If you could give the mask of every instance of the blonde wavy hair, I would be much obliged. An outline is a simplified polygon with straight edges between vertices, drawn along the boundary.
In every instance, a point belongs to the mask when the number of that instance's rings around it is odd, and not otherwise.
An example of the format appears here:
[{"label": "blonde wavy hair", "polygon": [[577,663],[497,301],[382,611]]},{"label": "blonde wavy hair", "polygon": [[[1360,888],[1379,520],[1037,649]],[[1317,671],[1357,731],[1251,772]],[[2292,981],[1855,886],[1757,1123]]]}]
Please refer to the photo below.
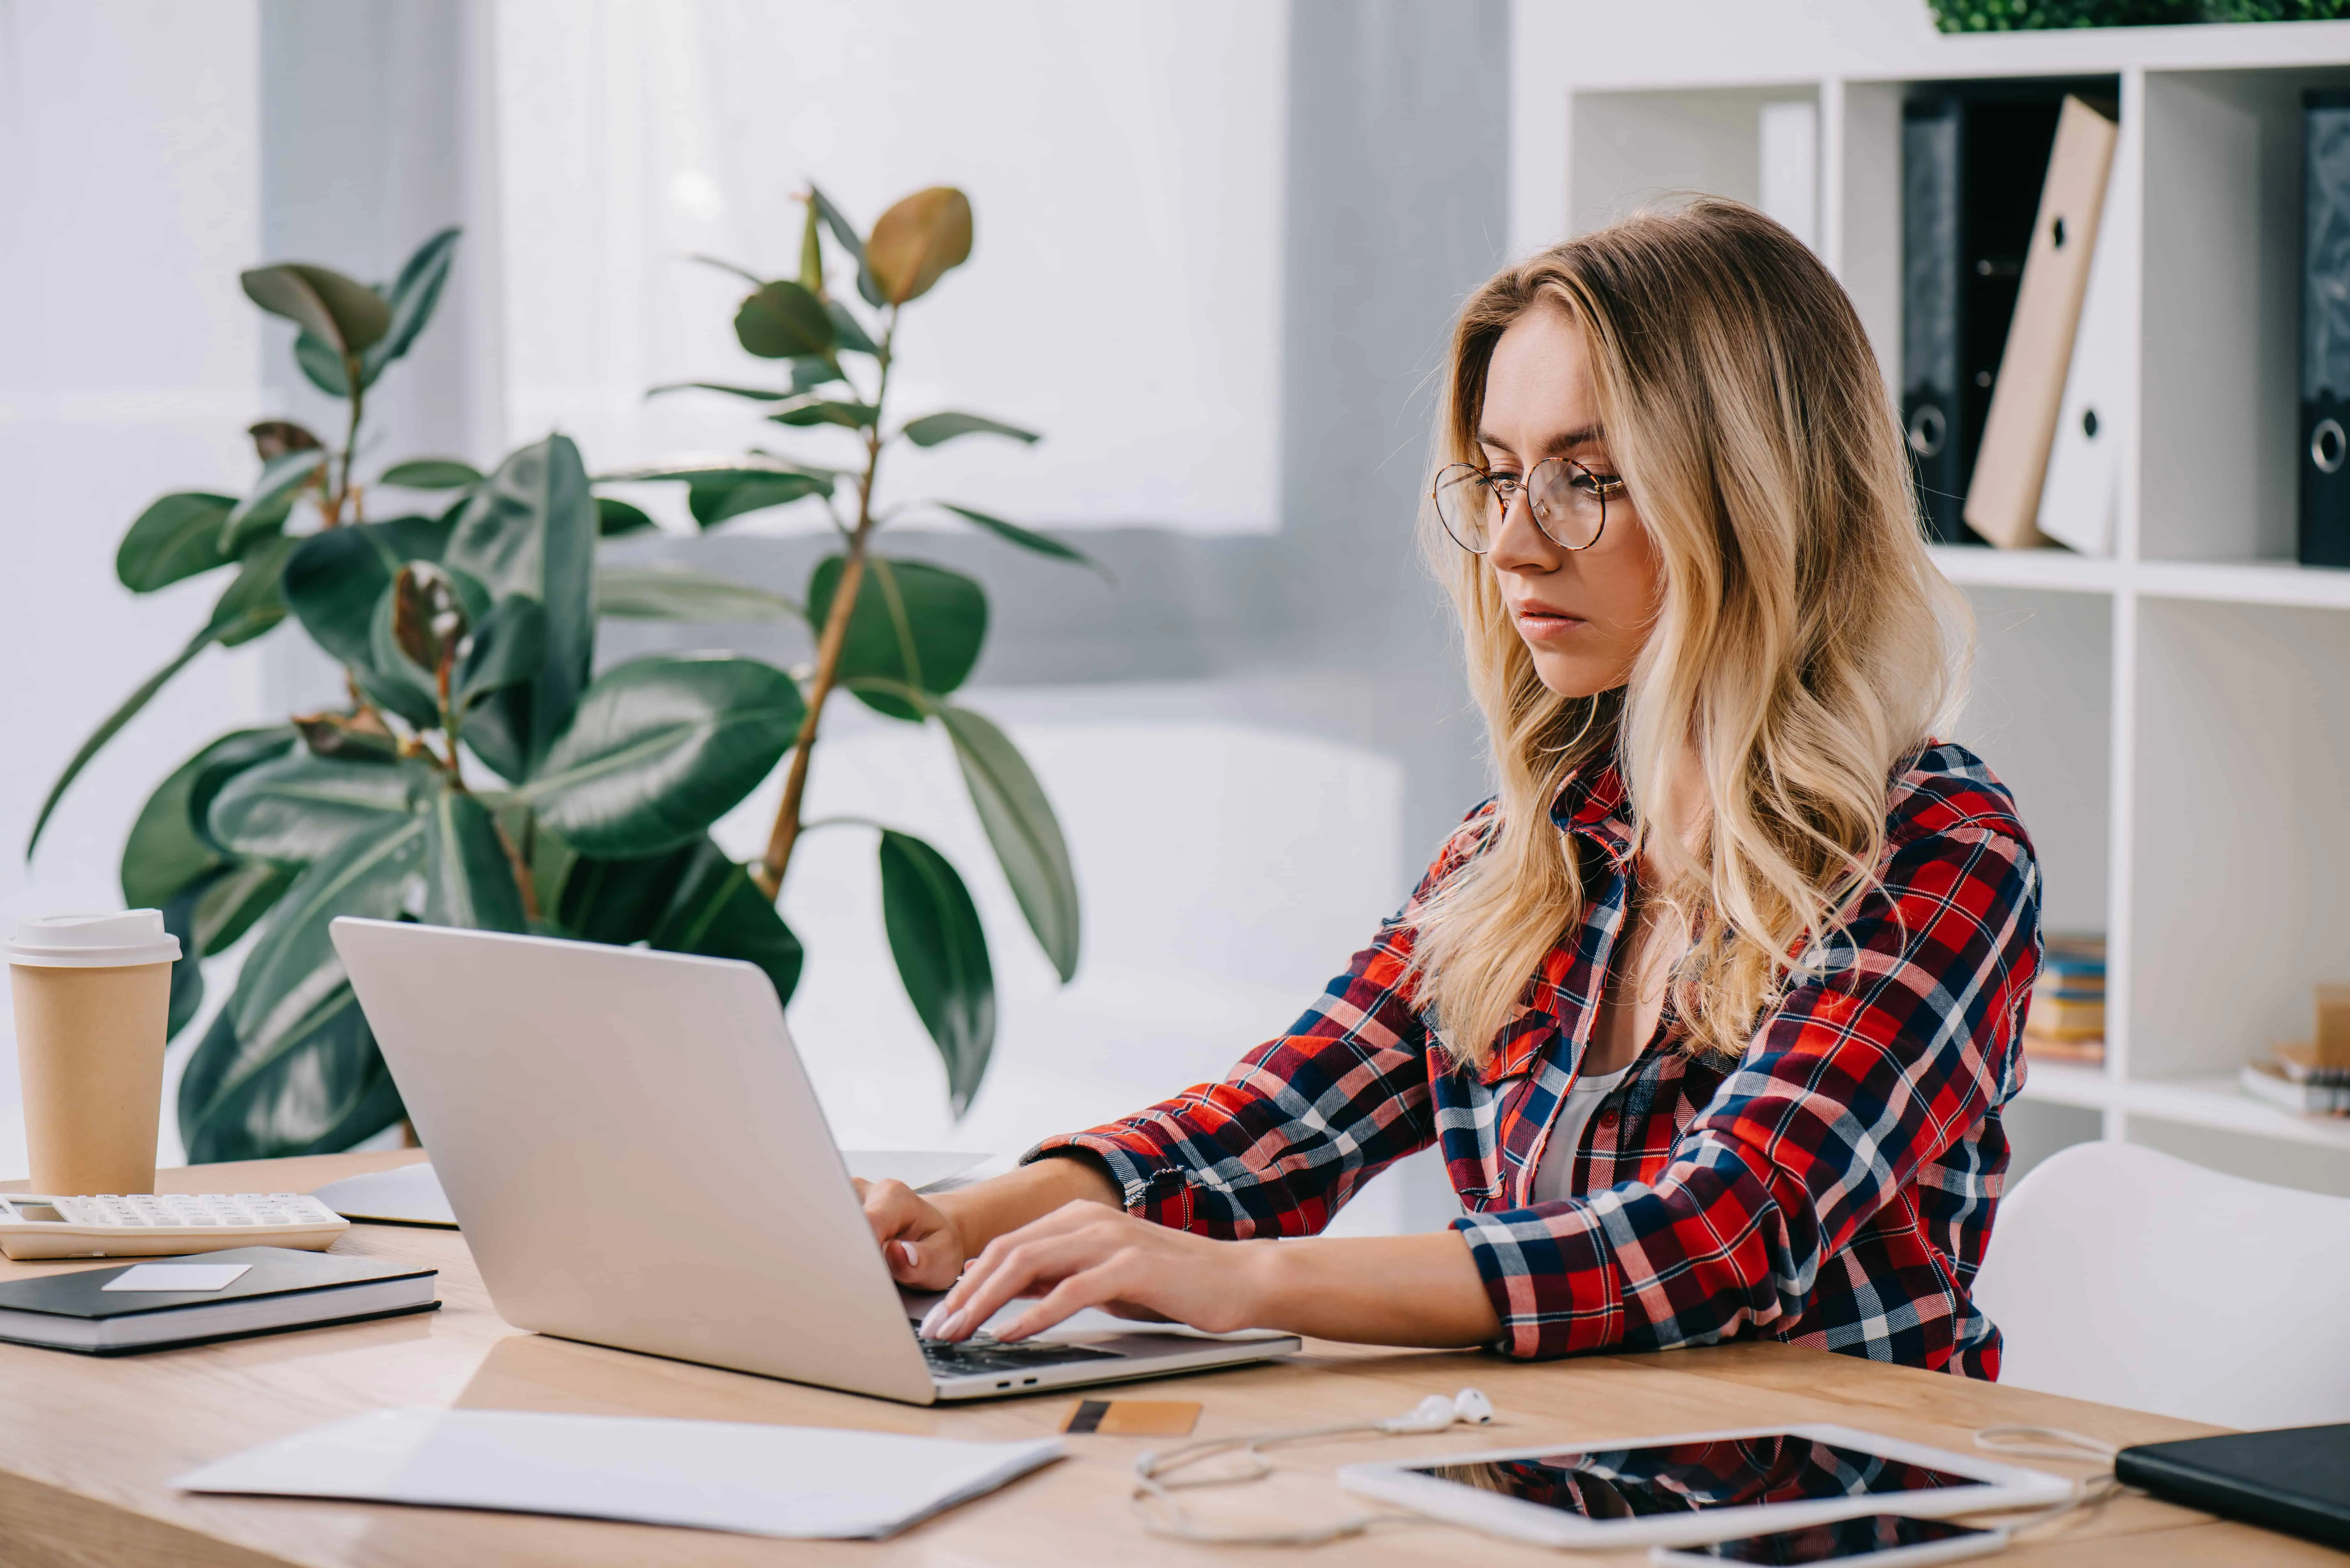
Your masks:
[{"label": "blonde wavy hair", "polygon": [[[1843,289],[1808,249],[1773,220],[1736,202],[1701,197],[1674,211],[1647,211],[1506,267],[1468,298],[1452,335],[1432,467],[1481,459],[1475,436],[1494,344],[1527,311],[1561,307],[1585,330],[1605,442],[1663,563],[1656,619],[1625,687],[1590,698],[1565,698],[1544,687],[1484,560],[1455,546],[1424,504],[1422,544],[1460,614],[1470,686],[1487,723],[1499,786],[1495,812],[1470,829],[1469,855],[1417,909],[1410,978],[1454,1061],[1482,1066],[1540,965],[1584,905],[1579,867],[1548,810],[1575,776],[1613,760],[1622,771],[1638,846],[1659,875],[1643,892],[1685,919],[1694,940],[1671,981],[1685,1050],[1734,1058],[1793,976],[1817,963],[1872,883],[1882,851],[1891,774],[1956,711],[1972,649],[1971,616],[1926,553],[1897,415],[1863,327]],[[1663,828],[1687,756],[1702,770],[1706,823],[1697,846]]]}]

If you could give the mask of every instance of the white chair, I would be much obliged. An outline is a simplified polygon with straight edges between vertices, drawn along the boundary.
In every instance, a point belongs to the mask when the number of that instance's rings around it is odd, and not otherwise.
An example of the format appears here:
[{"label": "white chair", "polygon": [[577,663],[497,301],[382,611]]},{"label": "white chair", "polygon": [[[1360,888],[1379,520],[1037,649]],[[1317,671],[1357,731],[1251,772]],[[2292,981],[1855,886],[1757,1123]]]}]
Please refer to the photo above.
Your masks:
[{"label": "white chair", "polygon": [[2254,1429],[2350,1420],[2350,1200],[2223,1175],[2140,1146],[2095,1141],[2064,1148],[2031,1171],[2002,1201],[1972,1297],[2005,1336],[2002,1383],[2226,1426]]}]

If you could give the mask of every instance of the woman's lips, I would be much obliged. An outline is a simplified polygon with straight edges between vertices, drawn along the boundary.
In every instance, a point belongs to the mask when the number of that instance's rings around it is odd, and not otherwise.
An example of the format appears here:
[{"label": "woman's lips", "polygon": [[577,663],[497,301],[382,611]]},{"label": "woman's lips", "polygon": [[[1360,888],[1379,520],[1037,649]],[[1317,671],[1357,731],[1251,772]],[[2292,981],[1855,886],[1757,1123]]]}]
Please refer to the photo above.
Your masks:
[{"label": "woman's lips", "polygon": [[1530,641],[1546,640],[1566,637],[1588,624],[1581,618],[1545,608],[1530,607],[1514,612],[1513,618],[1522,637]]}]

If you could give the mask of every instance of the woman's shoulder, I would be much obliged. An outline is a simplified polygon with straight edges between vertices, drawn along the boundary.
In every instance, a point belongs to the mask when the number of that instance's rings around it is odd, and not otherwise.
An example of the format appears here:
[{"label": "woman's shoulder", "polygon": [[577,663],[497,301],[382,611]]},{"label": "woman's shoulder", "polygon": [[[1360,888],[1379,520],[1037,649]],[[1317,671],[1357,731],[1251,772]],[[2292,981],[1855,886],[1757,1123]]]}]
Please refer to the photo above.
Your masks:
[{"label": "woman's shoulder", "polygon": [[1896,768],[1892,778],[1886,826],[1887,850],[1896,850],[1924,838],[1989,834],[2011,839],[2029,850],[2030,839],[2018,813],[2013,794],[1984,760],[1967,747],[1951,742],[1929,741]]}]

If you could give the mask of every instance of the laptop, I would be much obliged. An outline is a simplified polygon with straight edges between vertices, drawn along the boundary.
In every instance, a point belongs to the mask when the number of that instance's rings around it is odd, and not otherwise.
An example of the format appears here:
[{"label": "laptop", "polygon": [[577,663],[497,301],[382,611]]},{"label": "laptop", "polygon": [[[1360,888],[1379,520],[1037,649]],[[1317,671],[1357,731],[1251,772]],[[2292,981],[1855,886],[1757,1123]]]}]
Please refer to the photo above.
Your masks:
[{"label": "laptop", "polygon": [[1302,1348],[1295,1335],[1206,1336],[1097,1324],[1019,1344],[924,1342],[915,1328],[930,1299],[906,1296],[889,1274],[766,975],[747,962],[528,937],[341,917],[330,934],[495,1307],[507,1323],[544,1334],[918,1404],[1024,1394],[1264,1361]]}]

